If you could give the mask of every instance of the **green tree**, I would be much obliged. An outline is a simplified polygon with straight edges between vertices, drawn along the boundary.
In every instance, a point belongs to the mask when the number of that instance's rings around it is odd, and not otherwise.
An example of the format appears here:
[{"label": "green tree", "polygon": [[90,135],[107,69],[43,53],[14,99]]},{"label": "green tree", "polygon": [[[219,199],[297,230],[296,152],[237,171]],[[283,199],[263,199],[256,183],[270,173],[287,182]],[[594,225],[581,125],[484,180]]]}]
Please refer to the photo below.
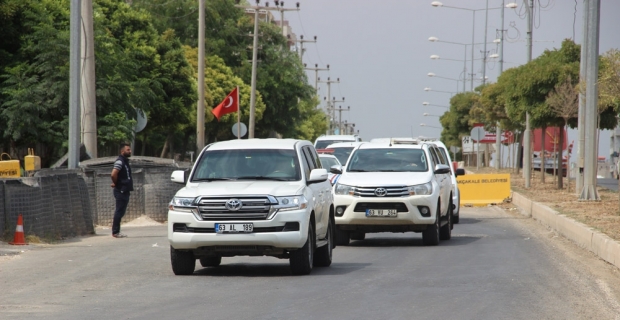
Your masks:
[{"label": "green tree", "polygon": [[479,94],[475,92],[462,92],[464,93],[459,93],[452,97],[450,101],[450,110],[442,115],[440,118],[440,122],[443,128],[441,135],[441,140],[447,147],[454,146],[461,147],[462,143],[461,137],[469,135],[474,122],[470,114],[471,109],[479,100]]}]

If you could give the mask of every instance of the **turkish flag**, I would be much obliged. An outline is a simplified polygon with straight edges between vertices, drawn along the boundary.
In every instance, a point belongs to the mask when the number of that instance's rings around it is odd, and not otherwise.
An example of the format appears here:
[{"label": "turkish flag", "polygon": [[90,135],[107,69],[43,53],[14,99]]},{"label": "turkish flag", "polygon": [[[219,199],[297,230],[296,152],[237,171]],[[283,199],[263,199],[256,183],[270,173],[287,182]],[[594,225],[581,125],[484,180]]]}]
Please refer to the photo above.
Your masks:
[{"label": "turkish flag", "polygon": [[235,112],[239,110],[238,88],[236,87],[219,105],[211,111],[218,120],[224,115]]}]

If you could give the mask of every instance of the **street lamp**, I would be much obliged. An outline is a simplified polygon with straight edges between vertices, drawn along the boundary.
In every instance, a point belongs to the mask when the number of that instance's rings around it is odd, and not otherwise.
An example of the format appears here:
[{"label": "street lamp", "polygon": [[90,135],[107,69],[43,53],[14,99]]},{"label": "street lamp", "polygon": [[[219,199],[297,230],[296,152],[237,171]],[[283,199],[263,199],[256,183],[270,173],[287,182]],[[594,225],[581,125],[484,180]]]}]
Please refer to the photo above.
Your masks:
[{"label": "street lamp", "polygon": [[[459,82],[462,80],[447,77],[439,76],[438,76],[434,73],[430,72],[426,74],[428,75],[426,76],[433,77],[444,79],[455,81],[456,81],[457,86],[456,90],[458,94],[458,88]],[[466,77],[466,75],[463,76]],[[465,91],[464,89],[463,91]]]},{"label": "street lamp", "polygon": [[453,95],[456,93],[454,92],[445,91],[435,90],[429,87],[425,87],[424,90],[428,92],[428,91],[444,93],[448,93],[452,95]]},{"label": "street lamp", "polygon": [[423,102],[422,104],[425,106],[433,106],[440,107],[448,109],[451,109],[447,106],[445,106],[439,105],[431,104],[428,102]]},{"label": "street lamp", "polygon": [[[473,91],[473,69],[474,71],[473,62],[474,53],[475,37],[475,21],[476,11],[480,11],[484,10],[487,11],[487,19],[485,19],[485,30],[484,47],[484,51],[483,78],[486,72],[486,34],[487,30],[488,10],[503,9],[503,6],[501,7],[488,8],[488,0],[487,0],[487,4],[486,8],[482,9],[472,9],[464,8],[460,7],[448,6],[443,5],[443,3],[439,1],[434,1],[430,3],[434,7],[442,7],[462,10],[471,11],[473,15],[472,24],[472,31],[471,54],[472,60],[471,64],[472,76],[472,80],[470,86],[470,91]],[[514,3],[509,3],[511,9],[513,7]],[[502,29],[503,27],[503,20],[502,21]],[[501,18],[503,19],[503,14]]]},{"label": "street lamp", "polygon": [[421,123],[420,126],[425,127],[429,127],[434,128],[443,129],[443,128],[435,126],[428,125],[424,123]]}]

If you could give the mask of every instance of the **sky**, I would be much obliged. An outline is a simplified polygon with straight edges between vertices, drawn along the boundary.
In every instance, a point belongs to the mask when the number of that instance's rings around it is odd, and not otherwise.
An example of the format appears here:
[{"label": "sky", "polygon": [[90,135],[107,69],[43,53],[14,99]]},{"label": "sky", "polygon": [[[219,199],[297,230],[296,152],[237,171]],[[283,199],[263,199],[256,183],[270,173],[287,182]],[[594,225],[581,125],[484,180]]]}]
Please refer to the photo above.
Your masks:
[{"label": "sky", "polygon": [[[434,106],[423,106],[423,102],[441,106],[449,106],[450,92],[462,92],[463,82],[443,78],[462,79],[466,47],[467,51],[467,74],[472,73],[470,62],[472,35],[475,43],[484,43],[485,29],[486,0],[442,0],[444,7],[433,7],[430,0],[385,0],[381,1],[339,0],[300,0],[300,11],[285,12],[285,16],[297,36],[304,35],[305,40],[317,36],[317,43],[304,43],[305,53],[302,61],[310,66],[317,64],[322,68],[329,64],[330,72],[319,72],[320,80],[340,78],[340,83],[331,85],[331,95],[340,101],[343,96],[346,102],[336,105],[352,109],[342,113],[342,119],[355,124],[363,140],[381,137],[416,136],[439,137],[441,132],[438,116],[445,112],[445,108]],[[562,40],[570,38],[582,43],[583,0],[534,0],[535,6],[533,37],[533,59],[547,50],[561,47]],[[524,0],[488,0],[488,18],[486,32],[488,54],[498,53],[498,47],[492,41],[500,36],[502,3],[517,2],[518,9],[504,9],[504,70],[526,63],[526,25]],[[620,48],[620,18],[620,0],[601,0],[600,55],[611,48]],[[481,79],[483,72],[482,54],[484,45],[474,45],[474,77]],[[499,62],[488,59],[485,72],[489,82],[495,82],[499,74]],[[610,131],[602,131],[600,135],[599,155],[609,156]],[[319,84],[320,99],[328,95],[326,84]],[[469,46],[429,41],[429,37],[436,37],[442,41],[462,43]],[[314,85],[315,71],[308,71],[309,82]],[[577,132],[570,130],[569,141],[577,140]],[[284,7],[292,8],[295,2],[288,0]],[[439,55],[439,60],[431,60],[430,55]],[[428,72],[444,78],[428,77]],[[472,20],[473,14],[471,10],[475,10],[475,28]],[[465,90],[470,91],[469,76]],[[469,10],[450,8],[446,6],[464,8]],[[434,91],[424,91],[427,86]]]}]

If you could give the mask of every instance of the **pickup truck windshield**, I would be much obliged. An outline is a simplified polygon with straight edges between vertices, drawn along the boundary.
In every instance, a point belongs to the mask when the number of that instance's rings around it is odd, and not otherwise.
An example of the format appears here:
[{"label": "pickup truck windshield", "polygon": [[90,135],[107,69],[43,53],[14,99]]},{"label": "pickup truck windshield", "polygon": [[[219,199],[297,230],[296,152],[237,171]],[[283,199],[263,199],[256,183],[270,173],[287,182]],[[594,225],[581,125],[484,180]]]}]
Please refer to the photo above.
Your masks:
[{"label": "pickup truck windshield", "polygon": [[382,149],[357,149],[352,155],[347,167],[347,171],[352,172],[421,172],[428,171],[428,163],[424,151],[419,149],[380,148]]},{"label": "pickup truck windshield", "polygon": [[244,149],[241,150],[220,150],[206,151],[198,161],[193,175],[190,181],[243,180],[265,180],[288,181],[297,181],[301,180],[301,175],[295,150]]}]

